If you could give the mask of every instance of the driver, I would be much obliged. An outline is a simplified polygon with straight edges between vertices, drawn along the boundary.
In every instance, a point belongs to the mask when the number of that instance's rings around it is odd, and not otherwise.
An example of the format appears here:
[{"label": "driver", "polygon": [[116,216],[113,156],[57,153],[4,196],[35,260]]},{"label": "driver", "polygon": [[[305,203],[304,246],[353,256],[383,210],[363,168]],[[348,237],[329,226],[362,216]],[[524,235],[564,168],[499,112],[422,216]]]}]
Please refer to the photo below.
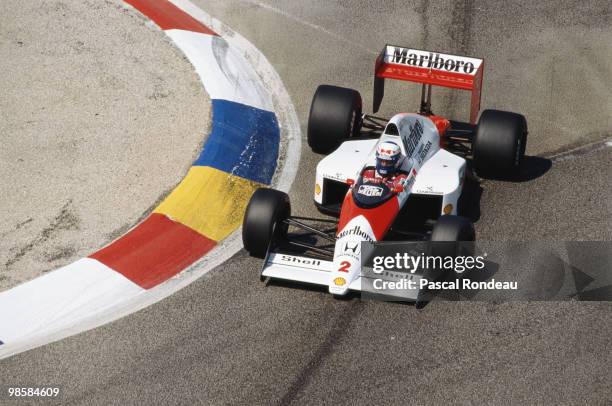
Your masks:
[{"label": "driver", "polygon": [[402,155],[400,147],[396,143],[389,141],[384,141],[377,146],[376,153],[376,165],[375,169],[366,169],[363,174],[364,181],[375,183],[383,183],[391,189],[394,189],[401,185],[407,177],[407,175],[399,171],[405,157]]}]

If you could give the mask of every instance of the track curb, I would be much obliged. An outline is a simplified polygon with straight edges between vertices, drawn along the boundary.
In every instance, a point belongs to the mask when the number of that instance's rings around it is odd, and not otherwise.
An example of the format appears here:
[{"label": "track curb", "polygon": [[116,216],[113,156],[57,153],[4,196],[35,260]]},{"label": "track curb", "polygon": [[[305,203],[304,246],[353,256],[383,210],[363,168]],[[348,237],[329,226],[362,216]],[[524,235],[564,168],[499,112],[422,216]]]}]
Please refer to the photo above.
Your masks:
[{"label": "track curb", "polygon": [[123,236],[90,256],[11,289],[0,294],[0,359],[101,325],[148,306],[186,286],[228,259],[242,247],[239,236],[242,214],[251,194],[257,187],[270,186],[287,191],[292,183],[298,166],[301,138],[298,119],[289,96],[278,75],[263,55],[245,39],[186,0],[159,1],[125,0],[130,5],[148,17],[173,40],[193,65],[212,101],[212,119],[211,132],[199,157],[179,185],[147,218]]}]

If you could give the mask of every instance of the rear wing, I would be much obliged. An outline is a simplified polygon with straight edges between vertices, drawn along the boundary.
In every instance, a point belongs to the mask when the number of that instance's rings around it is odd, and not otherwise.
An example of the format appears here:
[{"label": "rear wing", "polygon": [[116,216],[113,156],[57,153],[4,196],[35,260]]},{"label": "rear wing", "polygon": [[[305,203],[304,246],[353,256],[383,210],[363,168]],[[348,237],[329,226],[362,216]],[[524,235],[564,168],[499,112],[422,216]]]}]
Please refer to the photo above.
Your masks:
[{"label": "rear wing", "polygon": [[390,45],[386,45],[376,60],[375,71],[373,112],[375,113],[379,110],[384,94],[384,82],[386,78],[414,82],[429,85],[440,86],[471,91],[471,101],[470,122],[475,125],[480,107],[481,90],[483,77],[484,61],[481,59],[413,49]]}]

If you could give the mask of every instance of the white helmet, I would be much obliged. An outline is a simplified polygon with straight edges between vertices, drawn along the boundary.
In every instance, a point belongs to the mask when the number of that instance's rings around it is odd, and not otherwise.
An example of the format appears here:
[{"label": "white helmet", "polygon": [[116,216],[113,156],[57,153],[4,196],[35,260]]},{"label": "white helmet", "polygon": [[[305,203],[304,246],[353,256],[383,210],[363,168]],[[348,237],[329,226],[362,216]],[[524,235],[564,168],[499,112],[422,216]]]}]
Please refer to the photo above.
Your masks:
[{"label": "white helmet", "polygon": [[401,156],[402,156],[400,147],[395,142],[386,141],[381,143],[377,146],[376,153],[376,171],[382,176],[389,176],[394,174],[398,169]]}]

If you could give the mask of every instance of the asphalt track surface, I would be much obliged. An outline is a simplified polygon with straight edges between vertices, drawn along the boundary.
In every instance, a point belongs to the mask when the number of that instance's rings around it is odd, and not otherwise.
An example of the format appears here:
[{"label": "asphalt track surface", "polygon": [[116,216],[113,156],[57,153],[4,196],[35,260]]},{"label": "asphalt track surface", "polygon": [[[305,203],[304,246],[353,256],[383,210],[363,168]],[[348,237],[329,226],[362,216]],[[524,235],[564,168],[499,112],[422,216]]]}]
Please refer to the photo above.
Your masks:
[{"label": "asphalt track surface", "polygon": [[[260,404],[458,404],[610,404],[612,397],[609,374],[612,363],[612,305],[607,302],[494,303],[433,301],[421,311],[407,305],[351,299],[338,301],[322,291],[259,283],[260,262],[241,252],[217,270],[156,305],[101,328],[0,361],[0,386],[45,384],[61,386],[67,404],[149,403]],[[612,73],[612,28],[609,2],[563,2],[562,6],[528,2],[427,2],[411,5],[400,2],[315,1],[306,8],[298,2],[254,3],[223,0],[195,3],[251,40],[275,66],[291,94],[304,129],[311,96],[318,83],[331,83],[359,88],[367,104],[371,103],[371,74],[374,55],[385,42],[485,57],[486,64],[483,106],[523,112],[530,123],[529,155],[537,155],[517,182],[483,181],[478,206],[477,230],[480,239],[517,240],[611,240],[610,169],[612,150],[602,143],[611,137],[612,98],[606,88]],[[319,158],[304,146],[298,179],[291,192],[294,213],[314,215],[310,177]],[[381,115],[416,108],[415,92],[390,85]],[[467,113],[461,98],[442,91],[434,100],[434,111],[454,117]],[[577,148],[575,152],[549,160],[543,159]]]}]

